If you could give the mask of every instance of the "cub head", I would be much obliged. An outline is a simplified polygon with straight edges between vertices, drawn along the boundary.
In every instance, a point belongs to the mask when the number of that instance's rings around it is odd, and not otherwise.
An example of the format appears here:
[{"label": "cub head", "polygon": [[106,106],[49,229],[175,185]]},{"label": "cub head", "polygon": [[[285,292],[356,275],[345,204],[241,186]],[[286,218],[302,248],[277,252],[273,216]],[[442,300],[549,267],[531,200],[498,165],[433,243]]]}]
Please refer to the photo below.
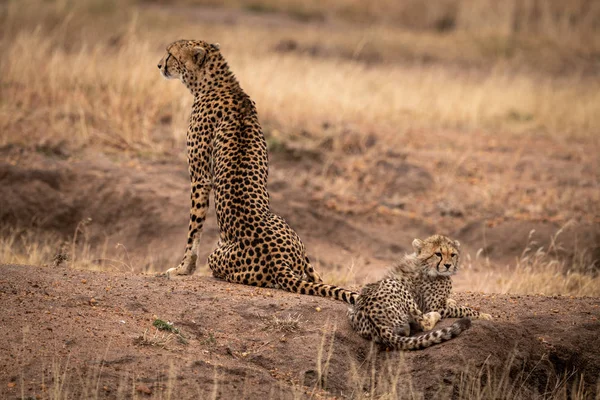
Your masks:
[{"label": "cub head", "polygon": [[168,45],[166,49],[166,53],[157,65],[162,75],[168,79],[179,79],[186,83],[201,78],[203,68],[209,60],[218,56],[220,47],[219,44],[210,44],[204,41],[198,40],[178,40]]},{"label": "cub head", "polygon": [[434,235],[424,240],[415,239],[412,243],[418,262],[422,272],[430,277],[443,276],[450,276],[456,273],[459,266],[460,256],[460,244],[457,240],[453,240],[441,235]]}]

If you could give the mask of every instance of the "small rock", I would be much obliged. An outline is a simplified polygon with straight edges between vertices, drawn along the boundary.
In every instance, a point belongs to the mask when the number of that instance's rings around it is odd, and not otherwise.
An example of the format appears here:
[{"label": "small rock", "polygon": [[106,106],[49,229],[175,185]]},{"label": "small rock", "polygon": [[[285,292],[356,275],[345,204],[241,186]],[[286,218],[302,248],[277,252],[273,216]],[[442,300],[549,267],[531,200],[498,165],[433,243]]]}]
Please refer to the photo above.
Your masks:
[{"label": "small rock", "polygon": [[148,386],[141,384],[140,384],[136,386],[136,391],[142,393],[149,395],[153,394],[152,393],[152,391]]}]

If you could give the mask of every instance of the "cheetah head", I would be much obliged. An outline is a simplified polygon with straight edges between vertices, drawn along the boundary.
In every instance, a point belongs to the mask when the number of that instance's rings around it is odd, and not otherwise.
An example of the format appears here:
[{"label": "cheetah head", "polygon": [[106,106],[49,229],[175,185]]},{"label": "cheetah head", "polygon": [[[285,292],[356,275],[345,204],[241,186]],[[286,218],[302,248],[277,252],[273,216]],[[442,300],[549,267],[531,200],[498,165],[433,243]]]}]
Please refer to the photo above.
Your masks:
[{"label": "cheetah head", "polygon": [[220,55],[219,48],[219,44],[210,44],[204,41],[198,40],[178,40],[168,45],[166,49],[166,53],[157,65],[162,75],[168,79],[180,79],[185,83],[191,81],[201,79],[204,72],[204,66],[212,59]]},{"label": "cheetah head", "polygon": [[459,266],[460,256],[460,245],[459,241],[450,239],[444,236],[438,235],[434,235],[424,240],[415,239],[412,244],[423,273],[431,277],[444,276],[450,276],[455,274]]}]

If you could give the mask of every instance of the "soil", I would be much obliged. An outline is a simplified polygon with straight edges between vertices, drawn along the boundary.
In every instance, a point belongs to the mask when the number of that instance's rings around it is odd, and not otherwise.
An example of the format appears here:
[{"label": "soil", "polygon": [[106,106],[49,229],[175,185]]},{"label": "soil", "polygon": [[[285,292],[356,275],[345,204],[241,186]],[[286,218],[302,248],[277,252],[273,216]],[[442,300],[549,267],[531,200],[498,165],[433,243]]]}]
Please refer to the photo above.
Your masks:
[{"label": "soil", "polygon": [[[331,300],[226,283],[209,277],[205,265],[193,276],[170,280],[154,277],[153,271],[165,269],[177,261],[187,225],[187,177],[184,160],[116,158],[91,152],[68,156],[15,147],[1,149],[5,163],[0,164],[0,218],[5,226],[55,234],[69,241],[83,241],[92,247],[105,246],[107,257],[92,262],[96,272],[59,266],[0,265],[1,334],[0,389],[3,398],[355,398],[387,394],[417,398],[469,398],[482,393],[497,398],[500,393],[524,399],[562,394],[596,396],[600,364],[600,298],[585,298],[503,295],[464,292],[469,286],[457,276],[455,299],[494,315],[495,321],[474,321],[472,328],[452,341],[416,353],[385,352],[352,333],[346,320],[346,305]],[[439,226],[455,226],[449,231],[463,242],[467,252],[482,248],[499,266],[504,259],[518,256],[532,228],[549,240],[560,225],[551,221],[507,220],[492,224],[477,213],[422,218],[406,213],[389,213],[382,199],[383,212],[349,212],[336,209],[307,185],[293,180],[295,168],[313,168],[312,157],[274,154],[269,182],[273,209],[283,215],[304,239],[315,264],[327,279],[341,275],[350,260],[360,260],[360,270],[348,284],[356,289],[361,282],[379,278],[391,261],[403,254],[414,237],[425,237]],[[387,178],[417,194],[428,190],[422,183],[433,175],[422,167],[389,159],[385,169],[398,172]],[[598,227],[579,223],[564,238],[581,244],[583,235],[593,251]],[[213,214],[207,221],[200,260],[205,260],[218,235]],[[152,325],[156,318],[173,323],[179,334],[159,331]],[[110,262],[119,255],[127,262]],[[127,259],[117,252],[127,249]],[[432,205],[424,203],[423,214]]]},{"label": "soil", "polygon": [[[502,209],[494,214],[480,204],[471,205],[468,211],[461,209],[453,199],[473,197],[473,188],[456,185],[442,203],[435,193],[438,187],[430,181],[438,172],[435,166],[423,167],[399,158],[394,154],[380,155],[367,174],[375,181],[364,181],[364,187],[378,184],[386,189],[377,196],[365,197],[362,203],[353,198],[343,199],[328,192],[325,179],[309,182],[297,178],[297,170],[318,171],[325,149],[320,152],[299,150],[280,149],[271,153],[269,184],[272,209],[285,218],[305,242],[310,258],[326,280],[357,285],[380,278],[391,262],[411,249],[410,244],[415,237],[423,238],[435,233],[442,233],[461,240],[464,254],[483,255],[489,259],[488,265],[505,267],[519,257],[528,245],[547,248],[552,244],[560,257],[572,258],[583,253],[591,265],[600,266],[600,227],[592,214],[571,212],[569,224],[563,219],[505,216]],[[189,185],[185,157],[172,155],[148,159],[86,151],[71,155],[62,155],[59,148],[44,149],[7,146],[0,152],[0,186],[0,221],[5,235],[12,229],[54,234],[69,244],[98,250],[95,259],[89,260],[97,269],[144,272],[163,271],[179,262],[187,232],[189,204]],[[211,206],[205,225],[199,253],[199,274],[210,275],[204,262],[219,238],[214,210]],[[469,288],[468,283],[457,279],[455,287],[460,290]],[[347,282],[341,282],[347,274],[352,277]],[[529,239],[533,230],[535,243]],[[560,238],[554,236],[562,228]]]},{"label": "soil", "polygon": [[[84,271],[60,267],[51,268],[19,265],[2,265],[0,287],[2,333],[0,337],[0,390],[3,398],[46,398],[60,394],[60,398],[194,398],[353,398],[361,396],[400,393],[418,398],[469,398],[474,386],[489,381],[497,393],[528,399],[563,391],[571,393],[580,384],[593,399],[600,370],[600,299],[581,298],[455,293],[455,300],[493,314],[494,321],[474,321],[471,328],[453,340],[421,351],[391,352],[376,348],[352,332],[346,319],[346,305],[332,300],[232,284],[209,277],[192,276],[169,280],[151,275]],[[158,330],[152,324],[156,318],[172,323],[178,334]],[[293,323],[280,322],[292,318]]]},{"label": "soil", "polygon": [[[51,257],[38,266],[0,264],[0,392],[3,398],[353,398],[382,396],[418,398],[532,398],[597,396],[600,367],[600,298],[585,298],[503,295],[466,292],[470,283],[455,277],[456,300],[493,314],[495,321],[474,321],[471,329],[447,343],[417,352],[385,352],[352,333],[346,320],[346,305],[331,300],[231,284],[213,279],[204,264],[194,276],[169,280],[153,276],[178,262],[187,227],[189,186],[184,155],[147,158],[91,152],[66,153],[60,148],[30,148],[8,146],[0,150],[0,218],[3,234],[52,235],[80,249],[87,246],[101,256],[87,261],[88,267],[100,271],[78,270],[72,258],[55,267]],[[297,170],[317,170],[324,154],[313,150],[281,148],[271,154],[269,188],[274,211],[284,216],[303,238],[314,264],[325,279],[357,289],[364,282],[380,278],[391,262],[409,250],[413,238],[440,232],[460,239],[467,254],[481,251],[490,259],[490,268],[512,262],[523,250],[533,229],[539,245],[548,246],[564,221],[547,218],[496,217],[482,207],[460,208],[451,200],[473,196],[466,186],[455,186],[447,203],[439,204],[432,194],[432,183],[444,165],[425,166],[390,153],[374,161],[370,174],[387,184],[379,197],[365,193],[369,206],[332,196],[323,181],[307,182],[297,178]],[[583,211],[578,224],[567,225],[556,246],[565,257],[573,257],[578,248],[598,260],[598,226]],[[199,260],[202,265],[218,237],[214,213],[207,218]],[[173,323],[179,334],[160,331],[152,325],[156,318]],[[354,276],[344,281],[352,264]],[[535,181],[520,177],[520,185]]]}]

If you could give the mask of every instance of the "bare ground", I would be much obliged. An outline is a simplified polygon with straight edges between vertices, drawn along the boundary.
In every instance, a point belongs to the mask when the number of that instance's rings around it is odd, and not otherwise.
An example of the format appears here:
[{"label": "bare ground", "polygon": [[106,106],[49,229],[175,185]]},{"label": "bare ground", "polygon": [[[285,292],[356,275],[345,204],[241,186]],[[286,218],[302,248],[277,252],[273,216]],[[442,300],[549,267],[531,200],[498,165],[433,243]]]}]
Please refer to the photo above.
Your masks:
[{"label": "bare ground", "polygon": [[[346,306],[329,300],[225,283],[209,277],[203,265],[196,276],[165,281],[142,273],[165,269],[178,261],[187,223],[187,177],[183,160],[119,158],[91,153],[64,156],[56,152],[8,147],[2,150],[6,162],[0,165],[1,219],[5,227],[24,227],[45,234],[51,232],[76,245],[105,249],[103,258],[89,260],[89,267],[105,271],[101,273],[70,268],[5,265],[0,266],[1,363],[0,390],[5,398],[144,398],[283,398],[326,397],[353,398],[385,395],[413,398],[470,398],[483,392],[489,397],[528,398],[585,394],[596,397],[600,369],[600,299],[586,298],[503,295],[464,292],[470,283],[456,276],[457,300],[493,314],[495,321],[475,321],[472,328],[453,341],[420,352],[402,353],[379,351],[350,331],[345,315]],[[341,211],[309,184],[294,179],[298,168],[312,169],[316,163],[308,155],[276,152],[270,178],[273,209],[283,215],[305,240],[311,256],[326,280],[343,281],[350,264],[356,264],[349,286],[379,277],[390,262],[405,252],[413,237],[422,237],[439,230],[460,238],[469,253],[484,247],[492,269],[520,253],[531,229],[536,229],[547,243],[561,224],[546,220],[509,219],[490,223],[484,212],[452,213],[429,211],[437,205],[417,201],[424,218],[385,207],[386,197],[371,211]],[[430,170],[405,161],[386,160],[394,184],[425,200]],[[564,239],[565,257],[574,243],[595,252],[598,227],[582,223],[572,226]],[[203,263],[217,237],[215,218],[209,217],[200,259]],[[174,323],[182,335],[157,331],[151,323],[157,318]]]},{"label": "bare ground", "polygon": [[[514,262],[528,245],[530,232],[535,229],[535,247],[553,244],[558,257],[570,258],[583,254],[589,266],[600,265],[600,232],[595,215],[588,213],[588,204],[594,196],[580,179],[582,173],[577,158],[565,164],[561,173],[567,177],[567,170],[582,188],[577,192],[580,196],[572,210],[565,210],[565,216],[521,215],[513,197],[508,197],[502,210],[485,196],[477,196],[478,186],[457,184],[445,189],[432,179],[444,172],[445,165],[419,165],[394,154],[379,154],[372,168],[360,173],[356,178],[365,189],[364,200],[345,199],[332,194],[327,185],[327,177],[317,176],[313,179],[298,177],[319,170],[322,153],[313,151],[280,149],[271,155],[269,186],[273,210],[285,218],[306,243],[311,259],[327,280],[348,284],[359,284],[379,278],[392,261],[409,250],[413,238],[439,233],[450,235],[462,241],[465,253],[485,257],[487,263],[477,263],[477,268],[503,267]],[[10,146],[0,149],[4,162],[0,162],[0,218],[5,236],[14,228],[41,233],[52,233],[64,239],[69,248],[75,243],[78,249],[88,246],[93,254],[87,262],[97,269],[139,271],[162,271],[179,262],[186,235],[189,205],[189,186],[185,161],[171,156],[148,159],[108,155],[92,152],[60,155],[61,148],[28,149]],[[209,274],[208,268],[202,266],[218,237],[213,208],[204,229],[199,259],[201,274]],[[552,185],[535,180],[545,161],[542,157],[518,179],[525,193]],[[481,163],[490,169],[488,180],[506,179],[505,171],[493,174],[493,160],[483,161],[488,155],[480,153]],[[368,192],[369,185],[388,188],[377,196]],[[456,283],[458,289],[470,289],[458,276]],[[552,236],[571,219],[558,239]],[[555,166],[548,174],[555,179],[560,169]],[[428,154],[418,154],[413,159],[428,159]],[[498,157],[494,162],[499,165],[505,161]],[[51,264],[53,259],[49,258],[42,263]],[[53,255],[62,252],[58,247]]]},{"label": "bare ground", "polygon": [[[576,390],[580,382],[591,398],[596,394],[597,377],[600,372],[600,299],[456,293],[455,299],[493,314],[495,321],[474,321],[472,328],[454,340],[422,351],[405,353],[379,351],[352,332],[346,320],[344,304],[326,299],[231,284],[207,277],[188,277],[172,280],[141,274],[97,272],[15,265],[2,265],[0,284],[2,334],[0,338],[0,390],[5,398],[46,398],[59,392],[65,398],[143,398],[317,398],[328,397],[349,398],[386,393],[418,398],[468,398],[474,386],[490,381],[497,395],[522,399]],[[157,331],[152,324],[156,317],[173,323],[181,335]],[[289,317],[296,322],[284,324]]]}]

